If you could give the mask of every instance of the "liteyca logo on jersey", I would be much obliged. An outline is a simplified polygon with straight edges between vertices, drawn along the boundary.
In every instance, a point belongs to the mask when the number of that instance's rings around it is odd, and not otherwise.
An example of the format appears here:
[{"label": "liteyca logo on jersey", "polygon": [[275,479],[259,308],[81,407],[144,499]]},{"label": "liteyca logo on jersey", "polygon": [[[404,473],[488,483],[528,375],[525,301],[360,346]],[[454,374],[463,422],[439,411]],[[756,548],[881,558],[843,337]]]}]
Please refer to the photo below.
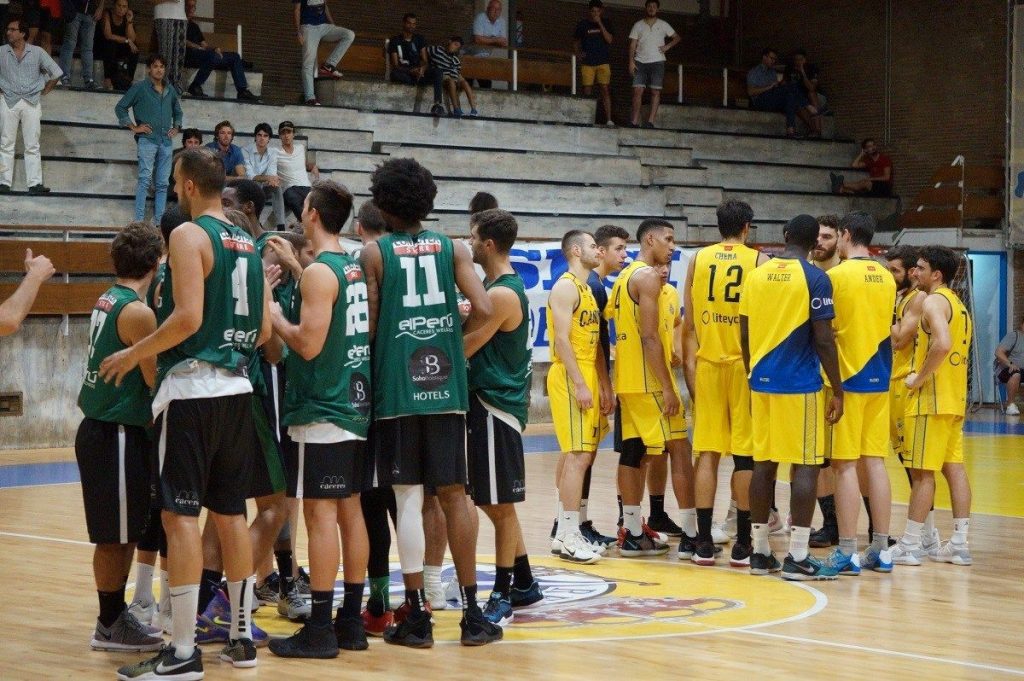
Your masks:
[{"label": "liteyca logo on jersey", "polygon": [[321,490],[338,490],[342,491],[346,489],[347,483],[343,476],[325,475],[321,480],[319,486]]},{"label": "liteyca logo on jersey", "polygon": [[231,251],[243,253],[255,253],[255,245],[248,236],[239,234],[222,234],[221,237],[222,246],[226,249]]},{"label": "liteyca logo on jersey", "polygon": [[438,239],[425,239],[415,242],[394,242],[392,246],[394,254],[399,257],[414,256],[440,253],[442,250],[442,242]]},{"label": "liteyca logo on jersey", "polygon": [[705,310],[701,316],[701,320],[704,325],[715,324],[719,324],[731,326],[739,323],[739,315],[726,315]]},{"label": "liteyca logo on jersey", "polygon": [[441,334],[453,333],[455,327],[453,315],[450,313],[440,317],[415,316],[401,321],[398,326],[399,331],[396,335],[395,339],[405,336],[421,341],[430,340]]},{"label": "liteyca logo on jersey", "polygon": [[811,299],[810,304],[810,308],[813,310],[819,310],[826,307],[832,307],[834,303],[832,297],[816,297]]}]

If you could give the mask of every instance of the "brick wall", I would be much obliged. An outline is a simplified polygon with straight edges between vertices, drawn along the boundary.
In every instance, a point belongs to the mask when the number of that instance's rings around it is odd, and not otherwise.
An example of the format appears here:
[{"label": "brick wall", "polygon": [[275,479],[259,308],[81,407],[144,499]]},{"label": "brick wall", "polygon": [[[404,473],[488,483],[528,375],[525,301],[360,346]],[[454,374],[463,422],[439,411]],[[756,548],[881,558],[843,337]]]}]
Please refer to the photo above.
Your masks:
[{"label": "brick wall", "polygon": [[[933,170],[962,153],[969,163],[1002,165],[1004,152],[1006,3],[1002,0],[933,3],[926,0],[892,2],[891,139],[887,147],[894,160],[897,191],[909,202],[917,191],[927,185]],[[742,2],[741,44],[744,64],[756,63],[764,46],[771,46],[783,52],[803,46],[822,71],[822,83],[835,107],[840,133],[856,138],[884,135],[884,46],[885,4],[876,0],[846,0],[824,3],[807,0],[785,2]]]}]

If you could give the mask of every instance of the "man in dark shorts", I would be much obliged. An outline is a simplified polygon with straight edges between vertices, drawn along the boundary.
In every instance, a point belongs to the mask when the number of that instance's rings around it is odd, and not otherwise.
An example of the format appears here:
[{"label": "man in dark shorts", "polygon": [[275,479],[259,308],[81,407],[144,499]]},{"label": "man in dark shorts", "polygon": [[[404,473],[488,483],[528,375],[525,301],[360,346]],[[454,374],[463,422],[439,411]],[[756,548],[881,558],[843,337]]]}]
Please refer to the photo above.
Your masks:
[{"label": "man in dark shorts", "polygon": [[513,215],[497,208],[473,214],[471,221],[471,242],[474,262],[484,268],[484,285],[495,312],[486,319],[476,317],[474,326],[465,328],[465,352],[469,362],[470,407],[467,422],[468,469],[473,502],[493,521],[495,529],[496,574],[494,587],[484,610],[485,618],[501,627],[513,621],[513,608],[534,604],[543,598],[538,585],[533,579],[515,505],[525,500],[525,468],[522,433],[527,421],[532,372],[532,355],[529,330],[529,308],[523,281],[511,266],[509,253],[515,242],[518,227]]},{"label": "man in dark shorts", "polygon": [[228,223],[220,206],[224,179],[223,163],[208,149],[190,149],[181,154],[174,169],[181,207],[194,219],[174,229],[169,246],[168,266],[157,317],[160,327],[135,345],[107,357],[99,367],[103,379],[118,383],[145,358],[158,355],[157,389],[153,408],[157,421],[162,517],[167,536],[172,614],[172,643],[152,659],[120,668],[119,679],[146,677],[201,678],[203,664],[195,642],[195,619],[198,606],[202,557],[198,519],[202,506],[208,508],[220,535],[230,600],[230,638],[219,657],[237,667],[252,667],[258,664],[251,629],[253,564],[249,536],[244,514],[251,473],[251,454],[255,448],[251,406],[252,385],[247,373],[253,353],[270,336],[269,291],[255,247],[249,235]]},{"label": "man in dark shorts", "polygon": [[85,417],[79,427],[75,443],[90,541],[96,544],[93,565],[100,610],[91,647],[98,650],[125,651],[156,651],[164,644],[161,637],[153,634],[125,607],[126,566],[130,564],[136,543],[142,538],[150,513],[150,440],[146,429],[152,420],[149,388],[155,382],[156,360],[152,357],[127,374],[119,387],[97,379],[101,360],[150,334],[156,327],[155,316],[143,301],[163,250],[160,234],[150,223],[131,223],[115,236],[110,250],[118,279],[97,301],[91,316],[86,376],[77,401]]},{"label": "man in dark shorts", "polygon": [[463,596],[462,644],[481,645],[501,638],[502,630],[485,619],[476,601],[476,537],[465,499],[466,467],[465,435],[468,389],[456,291],[456,285],[473,304],[467,324],[474,325],[491,315],[493,306],[475,271],[469,250],[441,234],[423,229],[421,222],[431,212],[437,189],[430,173],[413,159],[390,159],[376,169],[371,177],[371,193],[391,231],[362,250],[361,259],[368,284],[371,335],[375,334],[373,369],[376,384],[388,388],[374,392],[377,469],[382,483],[393,485],[397,504],[397,538],[406,591],[406,601],[396,614],[396,625],[385,632],[386,642],[415,647],[433,646],[431,615],[426,609],[423,576],[424,539],[422,517],[424,484],[435,488],[446,518],[452,553]]},{"label": "man in dark shorts", "polygon": [[853,194],[874,197],[891,197],[893,192],[893,166],[892,159],[887,155],[881,152],[877,143],[873,138],[865,138],[861,144],[861,151],[851,164],[852,168],[868,171],[868,178],[847,182],[842,174],[830,173],[830,181],[833,193],[838,194]]}]

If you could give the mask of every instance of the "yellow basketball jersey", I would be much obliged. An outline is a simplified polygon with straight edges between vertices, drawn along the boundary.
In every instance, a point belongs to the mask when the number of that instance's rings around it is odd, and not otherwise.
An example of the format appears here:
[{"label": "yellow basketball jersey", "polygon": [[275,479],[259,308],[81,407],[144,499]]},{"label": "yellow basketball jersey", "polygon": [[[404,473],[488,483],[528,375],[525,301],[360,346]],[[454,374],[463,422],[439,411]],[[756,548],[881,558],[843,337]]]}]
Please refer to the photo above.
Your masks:
[{"label": "yellow basketball jersey", "polygon": [[719,243],[701,249],[696,253],[691,288],[691,310],[687,311],[694,323],[698,345],[697,357],[710,362],[726,362],[742,359],[739,322],[739,306],[744,277],[757,266],[759,252],[745,245]]},{"label": "yellow basketball jersey", "polygon": [[659,296],[659,330],[664,352],[665,363],[668,368],[672,383],[672,389],[678,392],[675,375],[672,369],[672,358],[675,336],[675,324],[680,315],[679,294],[675,287],[664,283]]},{"label": "yellow basketball jersey", "polygon": [[639,306],[631,297],[628,291],[629,280],[638,271],[648,267],[646,263],[636,260],[620,272],[614,284],[608,306],[605,311],[606,318],[613,320],[616,336],[616,360],[614,364],[614,377],[615,391],[620,394],[657,392],[662,390],[660,383],[648,367],[640,335],[639,314]]},{"label": "yellow basketball jersey", "polygon": [[[893,352],[892,380],[902,380],[910,373],[914,352],[914,342],[909,342],[904,347]],[[902,322],[907,307],[912,299],[921,292],[918,288],[910,287],[897,301],[894,314],[896,322]]]},{"label": "yellow basketball jersey", "polygon": [[846,259],[826,273],[832,282],[835,317],[832,323],[838,352],[840,373],[844,390],[861,393],[888,392],[892,369],[891,321],[896,292],[895,280],[887,268],[869,257]]},{"label": "yellow basketball jersey", "polygon": [[[567,271],[558,280],[567,279],[577,288],[578,302],[572,316],[569,333],[569,341],[578,364],[592,364],[596,361],[601,315],[597,302],[588,284]],[[547,328],[550,340],[550,356],[552,362],[561,362],[554,341],[554,326],[550,303],[546,309]]]},{"label": "yellow basketball jersey", "polygon": [[[942,287],[932,294],[945,298],[951,310],[949,325],[951,340],[951,349],[939,368],[920,389],[911,393],[908,400],[907,415],[921,415],[942,414],[964,416],[967,398],[969,350],[972,338],[972,321],[966,308],[957,295],[950,288]],[[931,344],[931,334],[924,331],[922,323],[915,338],[912,371],[916,371],[923,365]]]}]

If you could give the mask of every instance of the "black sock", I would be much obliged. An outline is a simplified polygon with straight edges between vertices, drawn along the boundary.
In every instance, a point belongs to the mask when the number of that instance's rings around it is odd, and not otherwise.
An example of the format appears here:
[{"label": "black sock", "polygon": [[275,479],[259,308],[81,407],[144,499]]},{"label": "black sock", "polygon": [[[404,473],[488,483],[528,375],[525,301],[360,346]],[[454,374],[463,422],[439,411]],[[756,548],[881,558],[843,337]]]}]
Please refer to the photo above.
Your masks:
[{"label": "black sock", "polygon": [[830,529],[838,532],[834,495],[827,495],[818,498],[818,503],[824,518],[823,523],[823,529]]},{"label": "black sock", "polygon": [[737,509],[737,543],[748,546],[752,545],[751,534],[751,514],[750,510],[741,510]]},{"label": "black sock", "polygon": [[416,613],[422,611],[426,601],[424,589],[410,590],[406,589],[406,603],[408,603],[413,613]]},{"label": "black sock", "polygon": [[501,594],[503,598],[508,598],[512,582],[514,567],[506,567],[496,566],[496,573],[492,591]]},{"label": "black sock", "polygon": [[315,590],[311,590],[311,612],[309,620],[309,624],[315,627],[324,628],[330,627],[332,623],[333,597],[334,595],[333,590],[327,590],[321,591]]},{"label": "black sock", "polygon": [[197,616],[202,615],[211,601],[214,599],[221,586],[221,582],[223,575],[222,571],[209,570],[204,568],[201,575]]},{"label": "black sock", "polygon": [[622,528],[623,525],[623,506],[622,499],[621,495],[617,495],[618,512],[618,516],[617,525]]},{"label": "black sock", "polygon": [[589,495],[591,486],[592,468],[588,467],[585,474],[583,482],[582,493],[582,499],[589,499]]},{"label": "black sock", "polygon": [[479,606],[476,601],[477,589],[476,583],[471,585],[462,585],[461,589],[464,613],[476,611],[479,611]]},{"label": "black sock", "polygon": [[713,541],[711,532],[713,516],[713,508],[696,508],[697,520],[697,541],[710,543]]},{"label": "black sock", "polygon": [[279,575],[283,579],[291,579],[293,574],[293,555],[291,549],[279,551],[274,552],[278,568]]},{"label": "black sock", "polygon": [[103,626],[110,628],[126,608],[125,599],[125,588],[123,585],[120,589],[111,592],[97,591],[100,610],[98,619]]},{"label": "black sock", "polygon": [[869,497],[865,496],[862,497],[868,520],[869,521],[868,536],[870,539],[873,535],[873,530],[874,530],[871,512]]},{"label": "black sock", "polygon": [[530,588],[534,581],[532,571],[527,553],[515,558],[513,569],[513,586],[517,589],[525,590]]},{"label": "black sock", "polygon": [[665,514],[664,509],[664,495],[656,495],[652,494],[649,496],[650,504],[650,517],[652,518],[661,516]]},{"label": "black sock", "polygon": [[360,611],[364,589],[364,582],[352,583],[344,582],[343,587],[344,588],[342,605],[338,611],[339,616],[351,618],[360,616]]}]

